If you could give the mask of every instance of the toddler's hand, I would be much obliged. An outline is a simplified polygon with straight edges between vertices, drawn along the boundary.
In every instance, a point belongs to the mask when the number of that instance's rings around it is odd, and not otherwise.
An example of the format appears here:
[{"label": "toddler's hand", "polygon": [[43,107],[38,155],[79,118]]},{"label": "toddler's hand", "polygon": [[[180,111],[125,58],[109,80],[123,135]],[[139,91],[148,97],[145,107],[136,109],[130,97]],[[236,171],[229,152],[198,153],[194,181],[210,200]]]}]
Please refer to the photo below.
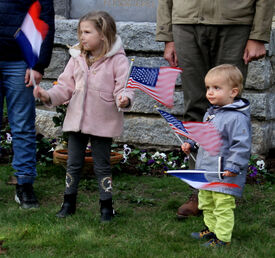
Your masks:
[{"label": "toddler's hand", "polygon": [[119,105],[117,105],[121,108],[123,108],[127,107],[130,103],[130,101],[128,97],[124,96],[120,96],[118,97]]},{"label": "toddler's hand", "polygon": [[39,98],[41,101],[46,103],[50,101],[50,99],[49,95],[46,90],[42,89],[40,86],[36,86],[33,91],[33,94],[35,98]]},{"label": "toddler's hand", "polygon": [[238,175],[237,174],[229,171],[227,170],[223,172],[225,173],[222,174],[222,176],[230,177],[234,177]]},{"label": "toddler's hand", "polygon": [[186,154],[189,155],[190,154],[191,144],[187,142],[184,142],[181,146],[182,151]]}]

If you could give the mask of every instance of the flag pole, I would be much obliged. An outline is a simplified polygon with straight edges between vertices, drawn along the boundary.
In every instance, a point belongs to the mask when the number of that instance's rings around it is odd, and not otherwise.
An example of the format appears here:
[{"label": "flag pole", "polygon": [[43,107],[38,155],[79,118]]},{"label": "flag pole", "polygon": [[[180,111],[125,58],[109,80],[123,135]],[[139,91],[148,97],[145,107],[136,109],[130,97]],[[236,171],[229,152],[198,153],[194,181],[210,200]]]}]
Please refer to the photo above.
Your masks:
[{"label": "flag pole", "polygon": [[[169,127],[173,132],[174,134],[178,139],[181,143],[182,145],[184,143],[181,138],[180,138],[178,134],[176,134],[170,126]],[[193,157],[192,153],[189,154],[194,161],[195,163],[196,161],[196,160],[194,156]],[[158,107],[155,105],[154,107],[158,110]],[[167,124],[167,121],[166,122]]]},{"label": "flag pole", "polygon": [[197,173],[212,174],[219,174],[219,176],[225,172],[221,171],[213,171],[197,170],[169,170],[164,172],[169,174],[172,173]]},{"label": "flag pole", "polygon": [[34,69],[30,68],[30,79],[35,89],[36,85],[37,86],[35,81],[34,76],[33,70]]},{"label": "flag pole", "polygon": [[125,82],[123,92],[123,96],[125,93],[125,92],[128,82],[131,72],[134,62],[134,58],[132,58],[130,64],[127,76],[127,78]]}]

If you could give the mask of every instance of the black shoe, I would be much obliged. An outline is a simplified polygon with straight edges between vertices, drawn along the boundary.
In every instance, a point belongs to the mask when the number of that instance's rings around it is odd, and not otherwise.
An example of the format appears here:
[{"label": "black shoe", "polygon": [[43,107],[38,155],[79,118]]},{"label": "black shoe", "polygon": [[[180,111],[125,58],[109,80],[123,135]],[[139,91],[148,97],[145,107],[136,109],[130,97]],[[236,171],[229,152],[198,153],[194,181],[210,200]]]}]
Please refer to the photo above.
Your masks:
[{"label": "black shoe", "polygon": [[100,206],[101,218],[101,222],[110,222],[113,218],[115,216],[115,212],[112,206],[112,198],[105,200],[100,200]]},{"label": "black shoe", "polygon": [[64,195],[64,201],[62,205],[61,209],[56,215],[56,217],[63,218],[67,217],[67,216],[75,214],[76,208],[76,194],[70,194],[68,195]]},{"label": "black shoe", "polygon": [[17,183],[16,188],[15,201],[20,204],[20,207],[24,209],[34,209],[39,208],[39,204],[36,198],[34,193],[32,184],[28,183],[25,184],[21,185],[18,185]]}]

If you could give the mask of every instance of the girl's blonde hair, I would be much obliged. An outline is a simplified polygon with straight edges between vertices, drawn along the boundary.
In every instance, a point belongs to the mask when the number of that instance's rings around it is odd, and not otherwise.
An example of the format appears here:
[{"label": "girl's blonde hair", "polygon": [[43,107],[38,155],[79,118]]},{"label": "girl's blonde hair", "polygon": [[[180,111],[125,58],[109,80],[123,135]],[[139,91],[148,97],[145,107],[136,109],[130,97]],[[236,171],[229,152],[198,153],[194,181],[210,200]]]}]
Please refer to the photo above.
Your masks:
[{"label": "girl's blonde hair", "polygon": [[233,88],[238,88],[239,92],[238,96],[239,94],[240,96],[243,90],[243,76],[241,72],[236,66],[229,64],[223,64],[218,66],[217,66],[209,70],[205,77],[208,77],[221,76],[225,78],[229,85]]},{"label": "girl's blonde hair", "polygon": [[[116,39],[116,24],[114,20],[107,12],[101,11],[97,11],[95,12],[90,12],[80,18],[77,29],[78,37],[80,43],[79,46],[81,51],[84,55],[88,64],[89,65],[90,65],[97,60],[101,58],[107,53],[110,51]],[[89,57],[90,57],[90,53],[87,51],[85,51],[81,43],[80,38],[80,23],[84,21],[89,21],[93,23],[96,29],[99,33],[103,35],[104,40],[103,41],[103,45],[101,53],[91,61]]]}]

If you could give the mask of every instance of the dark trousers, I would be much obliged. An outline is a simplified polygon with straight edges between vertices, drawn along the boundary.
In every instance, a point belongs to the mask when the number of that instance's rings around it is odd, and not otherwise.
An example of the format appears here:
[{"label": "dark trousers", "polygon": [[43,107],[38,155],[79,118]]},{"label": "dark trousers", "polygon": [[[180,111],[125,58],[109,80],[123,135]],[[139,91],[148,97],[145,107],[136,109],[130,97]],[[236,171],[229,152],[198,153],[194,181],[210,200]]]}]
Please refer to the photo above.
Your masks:
[{"label": "dark trousers", "polygon": [[182,25],[178,24],[173,26],[173,34],[179,65],[183,70],[182,75],[182,83],[184,91],[184,121],[201,121],[209,104],[205,96],[206,92],[204,78],[208,70],[218,65],[227,63],[235,65],[240,69],[243,74],[244,78],[246,78],[247,68],[242,59],[244,51],[250,32],[250,26],[244,25],[230,26],[232,25]]},{"label": "dark trousers", "polygon": [[98,182],[100,197],[101,200],[106,200],[112,197],[112,179],[110,161],[110,154],[111,150],[112,138],[94,136],[85,134],[78,132],[69,132],[68,149],[68,159],[67,164],[66,183],[66,187],[65,194],[72,194],[77,193],[78,185],[80,178],[81,171],[84,163],[85,156],[85,152],[89,139],[91,143],[92,153],[94,164],[93,168]]}]

